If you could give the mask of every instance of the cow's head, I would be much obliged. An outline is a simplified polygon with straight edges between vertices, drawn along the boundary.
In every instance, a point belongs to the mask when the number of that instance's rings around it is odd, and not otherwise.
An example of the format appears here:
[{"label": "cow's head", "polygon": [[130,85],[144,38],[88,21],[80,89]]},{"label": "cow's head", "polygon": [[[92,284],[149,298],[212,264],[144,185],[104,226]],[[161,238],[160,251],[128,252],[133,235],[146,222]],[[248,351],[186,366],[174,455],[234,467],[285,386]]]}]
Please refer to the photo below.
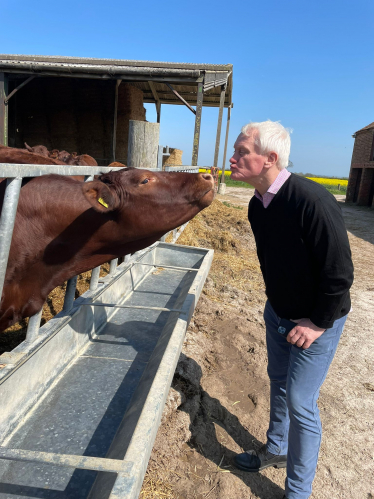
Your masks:
[{"label": "cow's head", "polygon": [[132,168],[126,168],[121,170],[100,175],[96,180],[82,184],[83,193],[93,208],[100,213],[112,213],[120,223],[125,225],[130,232],[135,232],[141,236],[166,232],[181,225],[192,218],[200,211],[211,204],[214,197],[214,183],[211,174],[195,174],[180,172],[155,172],[147,170]]}]

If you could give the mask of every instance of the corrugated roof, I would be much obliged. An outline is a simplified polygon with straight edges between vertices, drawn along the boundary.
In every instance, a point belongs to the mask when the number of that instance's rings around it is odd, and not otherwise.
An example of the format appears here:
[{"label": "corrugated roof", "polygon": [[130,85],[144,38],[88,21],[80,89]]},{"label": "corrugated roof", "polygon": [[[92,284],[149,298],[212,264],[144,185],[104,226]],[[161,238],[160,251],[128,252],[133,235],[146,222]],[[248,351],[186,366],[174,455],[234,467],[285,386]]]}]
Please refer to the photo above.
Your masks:
[{"label": "corrugated roof", "polygon": [[33,74],[44,76],[55,76],[110,79],[119,79],[133,83],[144,92],[144,102],[155,102],[156,98],[148,81],[152,81],[158,98],[161,103],[174,104],[182,103],[165,83],[172,84],[174,89],[191,105],[196,105],[198,81],[203,81],[204,85],[203,106],[219,106],[221,85],[226,83],[225,108],[232,104],[232,94],[233,66],[229,64],[222,65],[216,64],[180,63],[148,61],[86,58],[55,56],[40,56],[0,54],[0,70],[11,74],[15,77]]}]

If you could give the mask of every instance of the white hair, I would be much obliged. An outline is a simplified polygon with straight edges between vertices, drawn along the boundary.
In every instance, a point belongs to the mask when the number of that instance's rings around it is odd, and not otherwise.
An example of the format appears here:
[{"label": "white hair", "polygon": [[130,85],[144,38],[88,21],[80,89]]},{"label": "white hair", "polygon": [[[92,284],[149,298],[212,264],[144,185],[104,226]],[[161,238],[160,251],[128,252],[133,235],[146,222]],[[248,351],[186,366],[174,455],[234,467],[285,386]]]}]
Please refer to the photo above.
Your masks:
[{"label": "white hair", "polygon": [[251,122],[243,126],[241,130],[241,133],[250,137],[254,137],[254,142],[260,149],[260,154],[265,155],[270,152],[274,152],[278,154],[277,166],[280,170],[287,167],[289,163],[290,148],[291,144],[290,134],[293,130],[284,128],[280,123],[268,120],[263,122]]}]

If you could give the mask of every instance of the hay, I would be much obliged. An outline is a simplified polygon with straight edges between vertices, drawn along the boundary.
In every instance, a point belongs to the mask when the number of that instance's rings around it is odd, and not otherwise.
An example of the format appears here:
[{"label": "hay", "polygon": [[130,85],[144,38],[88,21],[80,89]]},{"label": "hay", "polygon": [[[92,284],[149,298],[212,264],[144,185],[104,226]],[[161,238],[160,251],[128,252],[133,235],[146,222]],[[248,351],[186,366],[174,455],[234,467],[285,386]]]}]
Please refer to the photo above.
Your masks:
[{"label": "hay", "polygon": [[127,164],[128,145],[129,125],[129,120],[145,121],[146,117],[146,112],[143,103],[143,92],[130,84],[125,83],[121,83],[118,90],[118,104],[117,125],[116,148],[116,160],[123,163]]},{"label": "hay", "polygon": [[[247,217],[247,210],[232,206],[227,206],[216,199],[210,207],[198,214],[188,225],[178,240],[176,244],[205,247],[216,250],[209,276],[213,280],[215,287],[220,290],[226,285],[227,281],[233,282],[238,289],[249,292],[255,293],[263,286],[254,240]],[[212,290],[210,298],[215,300],[215,291]]]},{"label": "hay", "polygon": [[[183,153],[183,151],[175,148],[169,148],[170,156],[164,156],[163,159],[163,166],[179,166],[183,165],[182,157]],[[164,148],[164,153],[166,152],[166,148]]]}]

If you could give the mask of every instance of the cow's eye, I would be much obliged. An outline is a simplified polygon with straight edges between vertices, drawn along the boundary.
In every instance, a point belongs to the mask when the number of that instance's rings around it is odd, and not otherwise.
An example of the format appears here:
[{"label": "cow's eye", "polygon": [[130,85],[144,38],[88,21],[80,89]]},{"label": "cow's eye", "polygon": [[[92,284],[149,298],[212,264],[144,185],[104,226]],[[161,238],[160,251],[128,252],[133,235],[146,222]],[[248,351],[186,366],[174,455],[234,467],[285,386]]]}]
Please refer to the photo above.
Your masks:
[{"label": "cow's eye", "polygon": [[144,179],[141,183],[141,184],[145,184],[149,182],[149,179],[145,178],[147,179]]}]

